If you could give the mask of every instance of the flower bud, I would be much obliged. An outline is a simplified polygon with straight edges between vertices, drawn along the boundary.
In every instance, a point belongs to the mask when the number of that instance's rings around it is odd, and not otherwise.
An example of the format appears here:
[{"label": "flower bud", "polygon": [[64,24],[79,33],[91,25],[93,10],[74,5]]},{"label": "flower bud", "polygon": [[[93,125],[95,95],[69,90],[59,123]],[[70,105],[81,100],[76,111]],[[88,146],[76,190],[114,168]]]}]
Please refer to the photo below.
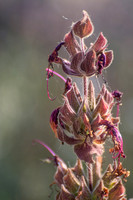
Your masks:
[{"label": "flower bud", "polygon": [[93,32],[94,30],[94,28],[90,18],[89,17],[88,13],[84,10],[83,11],[83,18],[79,21],[74,24],[72,28],[74,32],[75,35],[81,38],[89,37]]},{"label": "flower bud", "polygon": [[79,192],[76,198],[76,200],[85,200],[92,199],[92,195],[90,190],[89,189],[88,185],[86,183],[85,178],[86,177],[82,176],[80,182],[81,180],[81,187]]},{"label": "flower bud", "polygon": [[74,110],[76,112],[77,112],[80,106],[80,104],[82,100],[82,99],[79,92],[78,91],[79,96],[75,94],[77,93],[76,92],[78,89],[76,85],[76,84],[75,82],[69,91],[68,91],[66,95],[68,99],[69,103]]},{"label": "flower bud", "polygon": [[57,136],[58,138],[57,133],[58,119],[59,109],[61,108],[56,108],[58,109],[55,109],[52,113],[50,117],[50,124],[51,128],[55,134],[56,138]]},{"label": "flower bud", "polygon": [[70,168],[69,168],[66,175],[65,175],[63,179],[65,187],[70,191],[68,192],[72,192],[70,193],[74,194],[78,191],[80,184],[79,180],[78,180]]},{"label": "flower bud", "polygon": [[60,192],[58,196],[57,194],[56,200],[66,200],[64,199],[69,200],[75,200],[75,196],[68,191],[62,183],[61,188],[61,192]]},{"label": "flower bud", "polygon": [[[94,193],[93,194],[96,200],[97,199],[105,199],[105,196],[107,199],[109,192],[109,191],[104,185],[103,181],[101,180],[95,189]],[[114,200],[113,198],[112,200]]]},{"label": "flower bud", "polygon": [[70,125],[71,125],[76,114],[72,107],[71,107],[69,103],[68,98],[64,97],[64,104],[60,109],[61,118],[65,124],[69,126]]},{"label": "flower bud", "polygon": [[115,200],[119,200],[125,197],[125,191],[126,191],[124,186],[120,180],[109,192],[109,196],[108,200],[113,200],[111,199]]},{"label": "flower bud", "polygon": [[108,110],[109,106],[108,105],[105,101],[103,97],[101,97],[98,102],[96,107],[93,113],[94,118],[96,115],[97,117],[98,112],[101,116],[102,117],[106,114],[108,114],[106,113],[110,110]]},{"label": "flower bud", "polygon": [[92,81],[89,82],[88,91],[88,102],[89,108],[92,112],[94,110],[96,102],[95,101],[95,91]]},{"label": "flower bud", "polygon": [[83,168],[82,163],[80,159],[77,159],[77,161],[75,165],[72,169],[73,173],[77,176],[75,177],[81,177],[83,174]]}]

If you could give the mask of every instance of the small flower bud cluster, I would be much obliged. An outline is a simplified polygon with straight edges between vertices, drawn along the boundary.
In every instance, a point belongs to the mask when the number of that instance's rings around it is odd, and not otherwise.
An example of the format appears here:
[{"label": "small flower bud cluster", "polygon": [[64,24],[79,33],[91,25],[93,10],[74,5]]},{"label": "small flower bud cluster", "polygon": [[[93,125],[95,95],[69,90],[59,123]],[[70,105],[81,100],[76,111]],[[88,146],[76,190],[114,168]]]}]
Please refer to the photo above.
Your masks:
[{"label": "small flower bud cluster", "polygon": [[78,158],[74,167],[69,167],[69,169],[62,159],[58,156],[44,143],[39,140],[34,140],[34,142],[36,142],[40,144],[46,148],[51,154],[53,157],[49,159],[49,161],[53,161],[54,164],[57,168],[56,172],[54,176],[54,183],[58,186],[60,190],[56,196],[56,200],[91,200],[95,199],[106,200],[114,200],[116,199],[125,200],[125,188],[122,182],[122,178],[124,181],[129,175],[129,171],[128,171],[122,167],[121,163],[117,168],[113,168],[111,164],[109,164],[109,165],[103,174],[101,173],[102,169],[102,158],[101,156],[97,156],[94,164],[93,165],[93,172],[92,176],[93,180],[93,184],[91,188],[91,183],[90,181],[88,165],[87,164],[83,167],[82,161]]},{"label": "small flower bud cluster", "polygon": [[[118,126],[120,121],[119,114],[119,109],[122,93],[117,90],[113,92],[108,90],[105,84],[102,85],[98,95],[96,95],[94,85],[92,81],[88,81],[88,77],[101,75],[104,69],[111,65],[113,58],[113,50],[107,50],[107,40],[101,32],[95,42],[91,44],[88,49],[83,40],[93,34],[94,28],[90,18],[87,12],[83,10],[83,18],[72,25],[70,32],[65,35],[64,40],[54,50],[48,59],[49,65],[47,69],[47,92],[50,100],[55,100],[50,98],[48,87],[48,81],[51,76],[56,75],[62,79],[65,83],[65,89],[63,95],[63,99],[64,103],[53,111],[50,118],[50,124],[53,131],[62,144],[66,143],[73,146],[74,151],[77,156],[77,160],[76,165],[72,168],[68,168],[67,166],[47,145],[43,144],[53,156],[53,160],[57,167],[57,170],[54,177],[56,183],[60,189],[57,195],[56,200],[102,200],[126,200],[126,190],[121,180],[126,180],[130,173],[125,169],[123,167],[120,161],[120,158],[126,158],[123,149],[123,140]],[[109,137],[112,141],[113,147],[109,150],[112,155],[113,160],[113,164],[109,164],[104,173],[102,173],[102,162],[104,150],[104,146]],[[66,79],[53,70],[53,64],[55,63],[60,64],[64,72],[68,75],[76,76],[83,80],[84,95],[82,95],[76,83],[69,77]],[[59,57],[59,50],[63,45],[71,57],[69,61],[63,58]],[[115,105],[117,105],[117,113],[115,117],[112,114],[112,110]],[[41,144],[43,142],[35,141]],[[83,162],[85,166],[82,166]]]},{"label": "small flower bud cluster", "polygon": [[75,82],[71,88],[64,97],[64,104],[60,107],[54,110],[51,115],[50,122],[51,126],[57,137],[60,140],[64,143],[65,142],[70,145],[74,145],[74,150],[77,155],[80,159],[93,164],[93,158],[96,154],[99,156],[103,154],[104,149],[103,145],[107,137],[108,133],[105,132],[105,125],[101,126],[103,120],[107,120],[111,123],[118,123],[120,118],[113,118],[111,112],[114,102],[112,95],[107,89],[104,84],[99,94],[96,99],[93,84],[90,80],[88,87],[88,95],[86,99],[82,98],[78,88]]},{"label": "small flower bud cluster", "polygon": [[[72,75],[81,77],[85,76],[89,77],[97,74],[101,74],[103,69],[109,67],[112,62],[113,58],[113,52],[112,50],[106,51],[107,45],[107,40],[101,32],[100,34],[94,43],[93,43],[88,49],[84,43],[84,38],[89,37],[93,32],[94,28],[87,12],[83,10],[83,19],[79,21],[72,25],[71,31],[67,33],[64,38],[64,42],[62,42],[56,47],[63,45],[64,45],[71,58],[71,62],[58,56],[57,47],[54,51],[49,57],[49,62],[57,63],[62,65],[62,68],[65,73],[69,75]],[[76,35],[80,40],[80,45],[76,38]]]}]

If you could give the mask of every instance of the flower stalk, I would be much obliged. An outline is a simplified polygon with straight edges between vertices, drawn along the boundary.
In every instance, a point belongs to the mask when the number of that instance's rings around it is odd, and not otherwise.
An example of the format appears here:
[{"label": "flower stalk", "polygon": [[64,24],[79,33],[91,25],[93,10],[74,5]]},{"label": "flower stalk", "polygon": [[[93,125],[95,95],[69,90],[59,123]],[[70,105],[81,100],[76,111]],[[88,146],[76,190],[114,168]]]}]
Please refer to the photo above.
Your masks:
[{"label": "flower stalk", "polygon": [[92,193],[93,190],[93,165],[90,163],[88,163],[88,176],[89,184],[89,188]]},{"label": "flower stalk", "polygon": [[[57,168],[54,178],[55,182],[59,186],[59,191],[56,197],[56,200],[117,200],[126,200],[126,190],[123,183],[130,174],[122,165],[121,159],[125,159],[122,135],[119,130],[120,117],[119,116],[119,108],[121,101],[122,93],[117,90],[113,91],[114,92],[108,90],[105,84],[102,85],[98,95],[95,94],[95,88],[93,83],[89,78],[92,76],[103,75],[103,71],[109,67],[113,60],[113,50],[107,50],[108,45],[106,37],[101,32],[95,42],[91,44],[89,48],[84,44],[84,39],[90,37],[94,30],[94,27],[90,18],[87,12],[83,10],[83,18],[72,25],[71,30],[64,36],[64,40],[56,47],[48,59],[49,67],[46,69],[47,73],[47,92],[50,100],[55,100],[50,98],[48,87],[49,78],[56,75],[64,81],[65,85],[63,96],[64,103],[53,111],[50,118],[50,125],[56,137],[63,144],[67,143],[69,145],[73,146],[74,153],[77,155],[77,160],[74,167],[69,167],[45,144],[38,140],[34,140],[45,147],[52,155]],[[76,76],[83,80],[83,88],[84,94],[82,95],[76,83],[69,77],[66,79],[55,71],[53,67],[57,63],[68,76]],[[102,170],[102,162],[104,159],[104,146],[109,139],[111,139],[113,144],[111,149],[109,149],[110,154],[112,154],[112,163],[108,163],[107,167],[104,174]],[[59,56],[59,51],[62,46],[64,46],[70,56],[71,60],[67,60]],[[113,117],[112,110],[117,105],[117,111],[116,116]],[[105,157],[106,163],[108,162],[108,158]]]}]

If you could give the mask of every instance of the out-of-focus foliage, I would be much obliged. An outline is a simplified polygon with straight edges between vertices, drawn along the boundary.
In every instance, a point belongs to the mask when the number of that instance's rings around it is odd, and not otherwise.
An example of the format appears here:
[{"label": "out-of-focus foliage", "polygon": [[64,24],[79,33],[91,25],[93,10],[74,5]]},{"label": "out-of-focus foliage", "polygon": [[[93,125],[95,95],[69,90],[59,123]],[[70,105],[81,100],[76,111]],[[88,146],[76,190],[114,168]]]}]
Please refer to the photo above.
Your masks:
[{"label": "out-of-focus foliage", "polygon": [[[133,168],[133,164],[132,155],[133,147],[132,143],[133,139],[133,127],[132,123],[133,109],[133,69],[132,64],[133,32],[133,23],[132,0],[103,0],[99,1],[95,0],[79,0],[75,1],[65,0],[6,0],[0,2],[0,199],[5,200],[37,200],[47,199],[51,191],[48,186],[53,182],[54,166],[42,163],[41,160],[49,156],[48,152],[38,145],[32,146],[32,140],[36,138],[44,141],[70,165],[75,162],[75,158],[72,153],[67,147],[57,143],[49,126],[49,116],[53,109],[61,103],[60,92],[60,88],[63,92],[62,82],[57,78],[50,79],[50,92],[55,96],[59,96],[54,103],[49,101],[46,94],[45,67],[47,67],[47,57],[58,43],[63,39],[64,35],[69,29],[72,22],[81,18],[83,8],[89,13],[96,28],[90,39],[95,41],[97,34],[102,31],[107,37],[110,44],[109,49],[114,49],[114,60],[112,65],[104,75],[113,89],[118,89],[124,93],[123,100],[123,105],[120,110],[121,118],[121,122],[120,129],[123,136],[124,144],[124,150],[127,156],[123,164],[127,169],[131,171],[131,174],[126,185],[128,197],[133,197],[133,189],[132,191],[133,178],[132,174]],[[49,199],[53,199],[52,195]]]}]

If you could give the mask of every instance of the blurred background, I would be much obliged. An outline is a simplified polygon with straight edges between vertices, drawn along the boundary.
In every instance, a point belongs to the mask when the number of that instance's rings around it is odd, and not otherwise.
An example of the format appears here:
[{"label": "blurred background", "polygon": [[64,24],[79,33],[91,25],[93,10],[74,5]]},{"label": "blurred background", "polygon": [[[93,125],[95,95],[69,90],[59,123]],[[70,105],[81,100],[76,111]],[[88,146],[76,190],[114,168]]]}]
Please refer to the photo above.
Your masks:
[{"label": "blurred background", "polygon": [[[133,68],[132,64],[133,56],[133,4],[132,0],[74,0],[0,0],[0,200],[35,200],[54,199],[54,195],[48,197],[51,193],[49,186],[53,181],[53,176],[56,168],[51,164],[42,163],[41,159],[47,158],[51,155],[40,145],[32,145],[32,140],[36,138],[45,142],[71,167],[75,162],[75,157],[71,148],[66,145],[61,145],[55,138],[49,125],[49,117],[54,108],[62,104],[61,94],[64,88],[61,80],[53,77],[50,81],[50,92],[52,96],[58,96],[54,102],[49,101],[46,91],[46,74],[45,69],[48,65],[47,60],[48,56],[62,39],[69,30],[72,23],[76,21],[82,17],[82,10],[85,9],[89,14],[95,27],[94,34],[84,42],[88,45],[95,40],[100,32],[102,31],[109,41],[109,49],[114,50],[114,60],[112,66],[105,73],[105,77],[113,90],[118,89],[124,93],[122,101],[123,105],[120,110],[121,118],[121,122],[120,129],[123,136],[124,144],[124,150],[127,156],[123,163],[126,168],[132,172],[126,184],[128,198],[133,197],[133,102]],[[66,56],[64,55],[61,49],[61,55]],[[61,71],[58,67],[57,72]]]}]

